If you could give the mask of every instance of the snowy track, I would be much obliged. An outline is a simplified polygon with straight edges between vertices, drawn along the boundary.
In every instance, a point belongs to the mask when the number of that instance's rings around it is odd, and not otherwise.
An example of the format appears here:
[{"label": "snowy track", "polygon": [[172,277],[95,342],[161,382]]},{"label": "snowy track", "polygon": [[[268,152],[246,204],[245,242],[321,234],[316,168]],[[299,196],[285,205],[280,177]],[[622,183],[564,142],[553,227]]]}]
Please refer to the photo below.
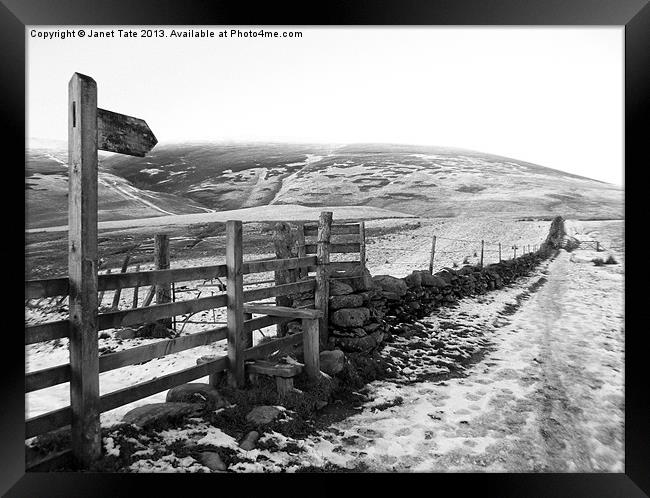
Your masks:
[{"label": "snowy track", "polygon": [[[424,382],[403,386],[390,382],[376,383],[371,393],[375,400],[361,413],[338,424],[330,434],[312,441],[308,453],[315,466],[329,462],[345,467],[360,467],[375,471],[623,472],[623,391],[622,274],[619,267],[596,267],[587,263],[571,263],[569,253],[561,252],[557,259],[549,264],[545,284],[511,316],[501,314],[493,331],[486,331],[495,348],[466,372],[467,376],[442,382]],[[466,313],[468,308],[479,306],[480,298],[467,300],[449,315]],[[402,403],[382,411],[371,408],[394,398],[402,397]],[[502,303],[497,294],[488,298],[494,310]]]}]

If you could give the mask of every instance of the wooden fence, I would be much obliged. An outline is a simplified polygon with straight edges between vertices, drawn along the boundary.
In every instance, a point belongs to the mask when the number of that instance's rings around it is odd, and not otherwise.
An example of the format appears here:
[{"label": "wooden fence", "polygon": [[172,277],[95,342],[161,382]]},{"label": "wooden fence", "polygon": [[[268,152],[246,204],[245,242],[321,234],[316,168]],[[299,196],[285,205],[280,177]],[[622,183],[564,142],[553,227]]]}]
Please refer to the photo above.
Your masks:
[{"label": "wooden fence", "polygon": [[[365,267],[365,240],[363,223],[332,225],[332,212],[322,212],[318,224],[298,225],[298,257],[292,257],[243,262],[242,221],[226,221],[226,264],[174,269],[161,269],[96,275],[96,292],[151,286],[156,287],[156,304],[130,309],[96,313],[96,323],[89,325],[96,331],[167,320],[175,316],[223,307],[227,307],[227,325],[99,356],[86,354],[69,363],[26,374],[25,392],[32,392],[70,381],[71,400],[82,396],[86,403],[76,404],[27,419],[25,437],[29,438],[69,425],[84,437],[72,440],[72,453],[83,466],[89,464],[87,454],[98,456],[101,452],[99,429],[99,414],[191,381],[221,372],[227,372],[229,385],[243,387],[245,379],[245,361],[263,358],[276,351],[302,342],[304,333],[291,335],[253,346],[252,332],[271,325],[284,323],[301,316],[275,316],[265,315],[255,318],[244,312],[244,303],[308,292],[314,292],[315,309],[319,311],[319,334],[322,346],[327,339],[327,315],[329,292],[330,253],[360,253],[360,261],[331,265],[337,268]],[[227,354],[195,366],[106,394],[82,392],[84,383],[74,382],[75,378],[92,376],[99,385],[99,374],[212,343],[227,340]],[[226,294],[168,303],[168,293],[163,292],[171,283],[226,277]],[[69,337],[71,353],[78,338],[72,332],[72,308],[70,319],[44,323],[25,327],[25,345]],[[64,296],[69,293],[71,278],[60,278],[25,281],[25,299],[36,299],[54,296]],[[299,277],[288,283],[277,282],[273,286],[244,290],[243,275],[266,272],[291,272]],[[331,243],[331,235],[356,235],[360,236],[357,242]],[[92,337],[84,337],[85,342],[92,341],[97,352],[97,333]],[[76,406],[84,406],[84,412],[77,412]]]}]

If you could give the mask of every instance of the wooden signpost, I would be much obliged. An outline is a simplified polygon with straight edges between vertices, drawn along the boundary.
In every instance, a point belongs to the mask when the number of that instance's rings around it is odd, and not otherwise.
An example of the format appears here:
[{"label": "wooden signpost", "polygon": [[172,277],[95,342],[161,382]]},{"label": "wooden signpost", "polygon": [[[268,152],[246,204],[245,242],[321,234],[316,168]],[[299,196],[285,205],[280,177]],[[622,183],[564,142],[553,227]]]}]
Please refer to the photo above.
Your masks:
[{"label": "wooden signpost", "polygon": [[97,317],[98,309],[97,272],[98,268],[97,244],[98,170],[98,150],[103,150],[142,157],[158,143],[145,121],[97,108],[97,84],[92,78],[75,72],[69,82],[68,131],[69,193],[69,308],[70,341],[69,345],[70,363],[70,404],[72,413],[71,432],[72,451],[75,458],[82,467],[86,467],[101,455],[99,387],[98,325]]}]

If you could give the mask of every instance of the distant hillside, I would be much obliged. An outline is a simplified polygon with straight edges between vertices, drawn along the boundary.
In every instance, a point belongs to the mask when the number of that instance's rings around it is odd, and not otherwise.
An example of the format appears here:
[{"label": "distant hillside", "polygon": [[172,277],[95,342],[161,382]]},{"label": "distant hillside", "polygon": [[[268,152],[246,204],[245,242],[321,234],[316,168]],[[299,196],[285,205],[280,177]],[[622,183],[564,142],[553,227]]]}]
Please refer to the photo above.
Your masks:
[{"label": "distant hillside", "polygon": [[[359,205],[386,209],[416,216],[437,217],[471,216],[546,217],[558,214],[575,218],[623,218],[623,192],[620,187],[518,160],[467,150],[441,147],[377,144],[326,145],[304,144],[196,142],[198,143],[158,144],[147,157],[141,158],[120,155],[100,155],[100,221],[239,209],[268,205],[339,206]],[[30,141],[26,159],[27,224],[30,228],[67,224],[67,153],[64,143]]]},{"label": "distant hillside", "polygon": [[104,167],[140,188],[181,196],[213,209],[235,209],[271,204],[300,204],[308,206],[365,205],[384,208],[420,216],[442,217],[487,215],[526,217],[561,215],[584,218],[622,218],[624,193],[620,187],[518,160],[467,150],[440,147],[380,144],[358,144],[335,146],[295,144],[195,143],[195,144],[159,144],[146,159],[115,155],[103,161]]},{"label": "distant hillside", "polygon": [[[30,140],[30,147],[26,153],[25,176],[26,202],[25,210],[27,227],[34,228],[63,225],[67,224],[68,171],[67,162],[67,150],[65,142],[41,141]],[[99,220],[103,221],[160,216],[175,214],[199,213],[211,210],[189,199],[181,198],[172,194],[139,189],[123,178],[113,174],[100,166],[99,179]]]}]

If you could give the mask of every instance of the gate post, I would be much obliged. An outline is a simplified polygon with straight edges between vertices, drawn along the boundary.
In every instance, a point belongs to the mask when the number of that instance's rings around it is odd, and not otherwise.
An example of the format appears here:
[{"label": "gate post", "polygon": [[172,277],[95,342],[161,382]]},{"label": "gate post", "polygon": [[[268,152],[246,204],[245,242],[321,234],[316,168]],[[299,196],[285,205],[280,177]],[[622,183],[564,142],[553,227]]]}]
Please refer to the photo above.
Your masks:
[{"label": "gate post", "polygon": [[93,79],[75,72],[69,83],[68,128],[69,200],[69,310],[70,336],[69,345],[70,367],[71,442],[74,459],[83,467],[87,467],[101,455],[99,404],[98,307],[97,274],[98,268],[97,245],[98,137],[97,128],[97,85]]},{"label": "gate post", "polygon": [[316,278],[315,301],[315,309],[319,309],[323,312],[323,316],[319,320],[319,332],[321,349],[327,345],[328,337],[328,320],[329,298],[329,276],[330,254],[330,240],[332,220],[333,213],[324,211],[320,215],[319,219],[317,245],[317,263]]},{"label": "gate post", "polygon": [[[304,229],[304,224],[305,223],[301,222],[297,224],[296,232],[297,258],[303,258],[307,256],[306,251],[306,247]],[[308,267],[302,267],[298,269],[298,280],[308,276]]]},{"label": "gate post", "polygon": [[[167,234],[157,233],[154,239],[154,262],[156,270],[170,269],[169,244],[169,237]],[[156,304],[171,303],[171,283],[163,283],[161,284],[156,284],[155,299]],[[158,321],[158,323],[168,328],[172,328],[172,318],[166,318]]]},{"label": "gate post", "polygon": [[244,351],[243,323],[244,319],[243,310],[243,283],[242,264],[243,258],[242,235],[242,221],[228,220],[226,224],[226,249],[227,283],[226,291],[227,295],[227,304],[228,354],[229,364],[228,383],[233,387],[243,387],[245,378],[243,349]]},{"label": "gate post", "polygon": [[361,261],[360,266],[361,273],[362,277],[365,273],[366,267],[366,244],[365,225],[365,221],[360,221],[359,225],[360,261]]},{"label": "gate post", "polygon": [[[291,249],[292,247],[292,237],[291,228],[286,222],[277,222],[274,227],[274,231],[273,240],[277,259],[287,259],[292,257]],[[274,273],[275,285],[280,285],[296,281],[295,277],[297,270],[276,270]],[[278,296],[275,298],[277,306],[292,307],[292,299],[288,296]],[[283,337],[286,335],[288,328],[288,323],[281,323],[277,325],[277,337]]]}]

